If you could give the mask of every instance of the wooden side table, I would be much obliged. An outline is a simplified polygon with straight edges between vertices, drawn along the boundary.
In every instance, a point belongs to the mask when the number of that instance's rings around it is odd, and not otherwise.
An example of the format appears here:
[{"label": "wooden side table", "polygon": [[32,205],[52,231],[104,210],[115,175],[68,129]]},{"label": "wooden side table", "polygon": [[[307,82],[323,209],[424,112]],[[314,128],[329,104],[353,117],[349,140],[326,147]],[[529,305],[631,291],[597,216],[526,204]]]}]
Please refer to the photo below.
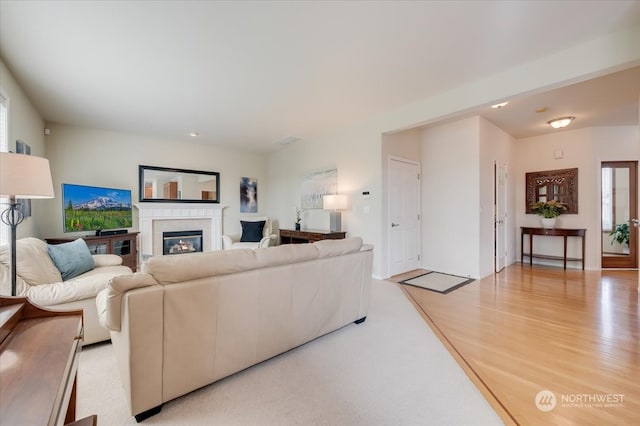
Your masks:
[{"label": "wooden side table", "polygon": [[280,244],[312,243],[312,242],[329,239],[344,239],[346,236],[346,232],[338,231],[314,230],[309,229],[305,230],[300,230],[280,229],[279,232],[280,240]]},{"label": "wooden side table", "polygon": [[39,307],[23,297],[0,297],[0,378],[0,425],[60,425],[75,422],[76,394],[76,376],[83,335],[82,310],[66,311],[56,311]]}]

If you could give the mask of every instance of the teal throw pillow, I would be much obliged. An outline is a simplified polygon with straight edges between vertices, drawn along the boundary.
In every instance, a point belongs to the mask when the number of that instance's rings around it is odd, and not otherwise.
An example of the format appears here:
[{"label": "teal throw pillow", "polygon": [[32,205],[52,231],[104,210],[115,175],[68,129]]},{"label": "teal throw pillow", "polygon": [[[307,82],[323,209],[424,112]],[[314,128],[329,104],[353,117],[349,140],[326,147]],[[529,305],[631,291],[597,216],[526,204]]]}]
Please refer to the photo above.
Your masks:
[{"label": "teal throw pillow", "polygon": [[95,268],[94,260],[84,240],[79,238],[71,242],[56,245],[48,244],[47,249],[49,255],[60,272],[64,281],[68,280]]}]

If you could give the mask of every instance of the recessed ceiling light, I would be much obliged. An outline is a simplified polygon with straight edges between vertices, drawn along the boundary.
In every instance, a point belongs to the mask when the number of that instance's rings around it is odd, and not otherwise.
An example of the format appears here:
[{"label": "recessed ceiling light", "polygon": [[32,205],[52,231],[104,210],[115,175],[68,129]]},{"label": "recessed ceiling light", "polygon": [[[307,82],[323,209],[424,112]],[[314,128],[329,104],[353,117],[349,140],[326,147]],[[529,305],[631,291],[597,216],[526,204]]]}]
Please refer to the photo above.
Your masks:
[{"label": "recessed ceiling light", "polygon": [[548,121],[548,124],[555,129],[567,127],[575,118],[576,117],[570,116],[565,116],[567,117],[562,117],[558,118]]},{"label": "recessed ceiling light", "polygon": [[510,102],[506,101],[501,103],[490,106],[495,109],[499,109],[505,106]]},{"label": "recessed ceiling light", "polygon": [[191,137],[198,137],[199,135],[199,133],[197,132],[191,131],[193,132],[189,132],[188,135]]}]

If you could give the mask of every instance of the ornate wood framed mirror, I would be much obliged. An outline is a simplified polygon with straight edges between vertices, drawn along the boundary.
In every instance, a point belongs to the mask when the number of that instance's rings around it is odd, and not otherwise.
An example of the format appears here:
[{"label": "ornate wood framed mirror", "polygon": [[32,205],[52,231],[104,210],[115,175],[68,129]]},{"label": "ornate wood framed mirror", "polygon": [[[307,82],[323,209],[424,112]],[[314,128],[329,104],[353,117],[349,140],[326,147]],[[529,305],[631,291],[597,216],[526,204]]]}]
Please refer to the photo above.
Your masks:
[{"label": "ornate wood framed mirror", "polygon": [[554,200],[565,204],[567,208],[565,214],[578,214],[578,168],[533,172],[526,173],[526,213],[532,214],[531,205],[540,201],[544,202]]}]

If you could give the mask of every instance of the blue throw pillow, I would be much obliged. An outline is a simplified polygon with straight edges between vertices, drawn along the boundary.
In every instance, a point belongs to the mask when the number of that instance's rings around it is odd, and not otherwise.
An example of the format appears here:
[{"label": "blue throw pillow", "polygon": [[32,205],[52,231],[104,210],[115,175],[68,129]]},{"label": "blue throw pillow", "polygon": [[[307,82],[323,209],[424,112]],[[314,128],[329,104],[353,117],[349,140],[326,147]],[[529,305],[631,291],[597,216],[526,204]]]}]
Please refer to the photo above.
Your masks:
[{"label": "blue throw pillow", "polygon": [[242,230],[242,234],[240,242],[260,242],[263,237],[263,229],[266,221],[241,221]]},{"label": "blue throw pillow", "polygon": [[64,281],[65,281],[91,270],[95,267],[95,262],[84,240],[79,238],[71,242],[55,245],[47,244],[47,250],[49,255],[60,272]]}]

